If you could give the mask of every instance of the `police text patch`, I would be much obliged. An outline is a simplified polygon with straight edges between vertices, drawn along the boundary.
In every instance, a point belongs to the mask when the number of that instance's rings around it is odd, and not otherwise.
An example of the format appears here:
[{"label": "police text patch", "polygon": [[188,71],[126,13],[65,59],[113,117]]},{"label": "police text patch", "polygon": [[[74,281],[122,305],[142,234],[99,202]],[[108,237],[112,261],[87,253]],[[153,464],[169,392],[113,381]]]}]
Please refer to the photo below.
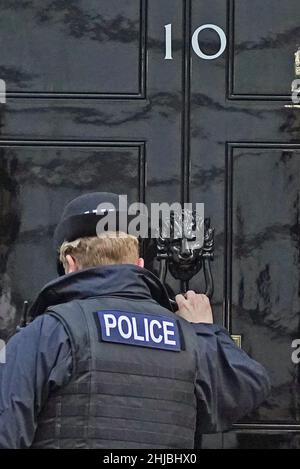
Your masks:
[{"label": "police text patch", "polygon": [[96,316],[100,324],[100,336],[103,341],[117,343],[175,351],[181,351],[181,344],[179,328],[176,320],[166,316],[160,316],[141,313],[135,313],[111,310],[97,311]]}]

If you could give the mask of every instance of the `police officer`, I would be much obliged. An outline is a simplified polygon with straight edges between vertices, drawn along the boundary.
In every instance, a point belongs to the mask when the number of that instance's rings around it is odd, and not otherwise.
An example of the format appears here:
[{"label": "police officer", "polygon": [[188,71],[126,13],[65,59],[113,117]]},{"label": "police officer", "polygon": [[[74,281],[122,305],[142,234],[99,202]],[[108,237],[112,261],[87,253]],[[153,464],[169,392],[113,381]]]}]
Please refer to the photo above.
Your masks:
[{"label": "police officer", "polygon": [[70,202],[65,209],[55,234],[55,239],[66,274],[45,286],[32,307],[31,314],[35,319],[7,342],[6,364],[0,365],[0,448],[193,448],[196,434],[224,431],[239,419],[256,408],[268,395],[270,386],[266,371],[233,343],[226,330],[213,323],[211,307],[208,298],[190,291],[186,296],[177,296],[178,310],[176,315],[172,312],[165,289],[157,277],[143,267],[143,259],[139,258],[137,239],[125,233],[119,236],[104,232],[96,237],[97,205],[108,201],[118,209],[118,195],[104,193],[95,193],[82,196]]}]

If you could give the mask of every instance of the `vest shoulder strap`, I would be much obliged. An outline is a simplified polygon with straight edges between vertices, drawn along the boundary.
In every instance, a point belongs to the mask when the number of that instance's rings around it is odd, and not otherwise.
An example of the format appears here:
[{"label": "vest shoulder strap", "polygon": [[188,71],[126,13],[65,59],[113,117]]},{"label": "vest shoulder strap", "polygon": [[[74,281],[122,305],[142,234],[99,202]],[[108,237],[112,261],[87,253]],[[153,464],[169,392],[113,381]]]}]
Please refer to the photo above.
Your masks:
[{"label": "vest shoulder strap", "polygon": [[76,374],[77,369],[81,361],[89,361],[91,358],[91,350],[90,337],[88,331],[88,326],[84,311],[78,301],[74,300],[74,301],[58,305],[52,306],[48,308],[45,314],[48,314],[54,317],[62,323],[69,337],[72,351],[73,363],[73,375]]}]

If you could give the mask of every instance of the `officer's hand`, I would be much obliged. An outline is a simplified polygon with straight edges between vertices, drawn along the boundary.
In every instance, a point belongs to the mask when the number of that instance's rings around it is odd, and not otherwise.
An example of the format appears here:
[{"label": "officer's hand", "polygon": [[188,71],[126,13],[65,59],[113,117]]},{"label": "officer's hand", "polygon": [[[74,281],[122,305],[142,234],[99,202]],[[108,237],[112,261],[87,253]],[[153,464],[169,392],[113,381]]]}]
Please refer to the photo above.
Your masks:
[{"label": "officer's hand", "polygon": [[213,316],[209,298],[203,294],[197,294],[193,291],[189,290],[184,296],[181,294],[177,295],[175,299],[177,303],[178,307],[177,315],[185,319],[189,322],[194,323],[202,323],[213,324]]}]

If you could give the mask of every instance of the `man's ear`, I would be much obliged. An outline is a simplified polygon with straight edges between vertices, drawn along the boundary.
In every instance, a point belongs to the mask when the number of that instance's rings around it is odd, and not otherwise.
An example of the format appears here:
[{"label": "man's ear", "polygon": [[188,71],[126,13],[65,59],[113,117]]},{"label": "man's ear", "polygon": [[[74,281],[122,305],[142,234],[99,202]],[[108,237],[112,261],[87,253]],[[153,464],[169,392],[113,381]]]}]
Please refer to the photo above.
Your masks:
[{"label": "man's ear", "polygon": [[142,268],[144,268],[144,260],[143,258],[139,258],[136,265]]},{"label": "man's ear", "polygon": [[79,269],[78,265],[76,261],[70,254],[66,255],[66,270],[65,268],[66,274],[77,272]]}]

